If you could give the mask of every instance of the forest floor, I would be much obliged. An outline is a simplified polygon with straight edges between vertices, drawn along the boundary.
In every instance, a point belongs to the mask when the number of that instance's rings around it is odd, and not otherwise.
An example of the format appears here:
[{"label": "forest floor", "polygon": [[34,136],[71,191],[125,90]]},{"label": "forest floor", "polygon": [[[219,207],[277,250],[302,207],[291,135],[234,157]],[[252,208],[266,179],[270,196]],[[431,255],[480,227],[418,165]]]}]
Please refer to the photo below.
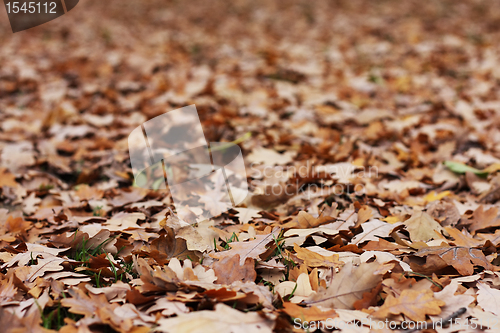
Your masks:
[{"label": "forest floor", "polygon": [[[234,1],[109,1],[87,0],[59,19],[13,35],[3,9],[0,30],[0,325],[2,332],[261,332],[409,332],[426,327],[425,332],[498,332],[500,311],[500,45],[500,2],[483,0],[465,1]],[[169,188],[138,186],[129,156],[129,134],[150,119],[194,103],[207,141],[239,144],[244,158],[250,192],[243,201],[221,213],[221,197],[211,190],[196,188],[189,194],[200,208],[178,211]],[[188,218],[201,212],[215,216],[189,224]]]}]

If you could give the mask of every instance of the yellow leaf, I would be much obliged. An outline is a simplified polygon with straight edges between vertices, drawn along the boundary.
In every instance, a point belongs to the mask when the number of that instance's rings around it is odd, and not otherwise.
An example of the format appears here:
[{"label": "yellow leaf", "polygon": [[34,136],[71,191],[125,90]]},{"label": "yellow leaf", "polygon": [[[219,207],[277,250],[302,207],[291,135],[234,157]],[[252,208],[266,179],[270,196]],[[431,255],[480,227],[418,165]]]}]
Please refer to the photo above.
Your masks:
[{"label": "yellow leaf", "polygon": [[482,172],[488,173],[492,173],[500,170],[500,163],[495,163],[482,170]]},{"label": "yellow leaf", "polygon": [[381,219],[381,220],[391,224],[396,224],[394,223],[400,222],[400,218],[397,216],[389,216],[383,219]]},{"label": "yellow leaf", "polygon": [[440,200],[445,197],[450,195],[452,193],[449,191],[445,191],[438,193],[437,194],[434,190],[427,195],[423,198],[428,202],[430,202]]}]

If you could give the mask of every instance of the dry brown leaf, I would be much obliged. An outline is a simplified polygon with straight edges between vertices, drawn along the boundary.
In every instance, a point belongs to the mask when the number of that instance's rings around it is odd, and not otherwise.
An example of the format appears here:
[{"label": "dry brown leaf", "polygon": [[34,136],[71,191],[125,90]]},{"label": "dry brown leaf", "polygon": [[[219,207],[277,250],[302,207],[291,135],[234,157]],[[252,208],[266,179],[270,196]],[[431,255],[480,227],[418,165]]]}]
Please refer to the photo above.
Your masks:
[{"label": "dry brown leaf", "polygon": [[327,257],[313,251],[309,250],[306,248],[302,248],[296,244],[294,244],[294,249],[298,258],[304,261],[304,265],[311,267],[339,267],[343,265],[343,262],[339,261],[339,254],[332,254],[331,256]]},{"label": "dry brown leaf", "polygon": [[486,258],[481,250],[477,249],[455,246],[457,247],[433,247],[423,248],[413,255],[420,257],[426,257],[427,261],[426,265],[421,267],[412,263],[410,265],[414,271],[417,271],[425,273],[432,272],[431,270],[443,268],[447,266],[451,266],[457,270],[459,274],[466,276],[467,275],[472,275],[474,271],[474,266],[479,266],[489,270],[497,270],[497,267],[493,266]]},{"label": "dry brown leaf", "polygon": [[266,165],[283,165],[288,163],[292,161],[292,159],[297,153],[290,151],[281,154],[272,149],[270,149],[259,147],[261,148],[254,148],[251,154],[249,154],[246,158],[249,162],[254,163],[263,163]]},{"label": "dry brown leaf", "polygon": [[442,290],[434,294],[434,298],[441,300],[447,304],[442,308],[442,312],[437,316],[430,316],[434,320],[438,320],[441,318],[446,318],[463,307],[467,308],[471,303],[475,301],[474,297],[470,295],[460,294],[456,294],[459,287],[459,283],[455,280],[451,280],[453,281],[449,284]]},{"label": "dry brown leaf", "polygon": [[254,260],[250,258],[246,258],[244,265],[240,265],[240,258],[238,253],[234,256],[228,256],[213,264],[213,269],[217,278],[216,282],[220,284],[230,284],[236,281],[255,281],[257,274],[254,267]]},{"label": "dry brown leaf", "polygon": [[500,226],[500,220],[498,217],[498,207],[492,207],[485,211],[484,206],[480,205],[474,212],[471,220],[468,227],[469,231],[475,235],[476,231],[486,229],[492,227]]},{"label": "dry brown leaf", "polygon": [[0,168],[0,187],[5,186],[15,187],[18,185],[16,181],[15,180],[15,176],[11,173],[5,168]]},{"label": "dry brown leaf", "polygon": [[484,241],[485,240],[489,240],[492,244],[496,246],[497,245],[500,243],[500,230],[496,230],[494,234],[488,233],[479,233],[475,235],[480,238]]},{"label": "dry brown leaf", "polygon": [[441,313],[441,307],[445,305],[444,301],[434,298],[433,292],[429,290],[423,291],[406,289],[402,291],[400,296],[396,298],[390,295],[386,298],[383,305],[375,312],[372,315],[378,318],[385,318],[389,316],[389,314],[404,314],[408,319],[416,321],[426,321],[426,315],[437,315]]},{"label": "dry brown leaf", "polygon": [[435,231],[440,232],[442,229],[441,225],[433,219],[430,215],[425,212],[421,211],[417,211],[407,220],[403,222],[410,235],[410,239],[414,242],[422,241],[426,242],[436,237]]},{"label": "dry brown leaf", "polygon": [[390,224],[386,222],[381,221],[377,219],[372,220],[364,223],[360,226],[363,228],[363,232],[355,236],[351,241],[354,244],[360,244],[367,241],[372,241],[377,240],[381,237],[386,237],[398,226],[402,224],[400,223]]},{"label": "dry brown leaf", "polygon": [[288,228],[295,228],[302,229],[313,228],[319,226],[323,224],[334,222],[336,219],[332,217],[328,216],[320,216],[318,219],[306,212],[302,211],[297,215],[297,220],[289,222],[283,225],[283,228],[287,229]]},{"label": "dry brown leaf", "polygon": [[315,306],[307,307],[305,308],[290,302],[283,302],[283,311],[291,317],[294,318],[298,318],[304,321],[319,321],[323,320],[332,319],[338,316],[334,309],[330,310],[324,311],[319,308]]},{"label": "dry brown leaf", "polygon": [[240,257],[240,265],[244,265],[246,258],[250,258],[257,259],[262,254],[267,251],[266,246],[270,243],[275,241],[275,237],[279,234],[279,229],[277,229],[269,234],[261,235],[257,235],[254,240],[247,241],[241,242],[233,242],[228,245],[232,248],[226,251],[211,253],[210,256],[220,260],[227,256],[235,256],[237,253]]},{"label": "dry brown leaf", "polygon": [[30,195],[23,200],[23,211],[26,215],[30,215],[36,212],[38,208],[38,204],[40,204],[41,200],[42,199],[35,197],[36,193],[32,192]]},{"label": "dry brown leaf", "polygon": [[477,300],[478,304],[483,310],[488,311],[500,317],[500,290],[492,288],[486,284],[479,281],[477,285],[478,289],[477,296]]},{"label": "dry brown leaf", "polygon": [[65,259],[56,257],[48,257],[50,258],[43,259],[41,258],[37,260],[37,264],[30,266],[30,269],[28,277],[28,282],[32,282],[38,277],[43,276],[47,272],[54,272],[63,270],[65,268],[61,264],[66,261]]},{"label": "dry brown leaf", "polygon": [[[0,332],[46,332],[44,325],[65,333],[178,331],[212,332],[301,331],[289,318],[324,320],[326,316],[339,324],[352,324],[341,333],[389,332],[386,322],[412,319],[403,311],[387,311],[381,330],[359,325],[372,313],[419,291],[447,303],[436,316],[424,311],[423,317],[445,322],[458,308],[468,308],[453,327],[436,328],[437,333],[494,331],[458,327],[466,320],[490,321],[500,314],[495,301],[500,284],[500,223],[499,86],[498,1],[375,1],[360,0],[353,6],[292,0],[284,7],[273,2],[242,0],[228,6],[225,2],[181,1],[90,2],[72,9],[77,0],[66,0],[64,11],[85,11],[86,20],[46,24],[14,35],[7,21],[0,25],[0,231]],[[210,145],[210,154],[218,149],[213,141],[239,146],[247,175],[233,173],[239,158],[223,166],[216,156],[194,157],[192,147]],[[186,116],[161,124],[156,117],[195,102],[201,129]],[[224,176],[206,188],[199,181],[211,163],[223,168]],[[196,194],[187,207],[177,199],[189,193]],[[235,188],[248,182],[248,198]],[[216,216],[202,222],[196,218],[204,212]],[[128,135],[136,129],[143,134],[137,141]],[[182,158],[182,165],[173,165],[172,153]],[[231,187],[232,199],[219,191]],[[60,318],[70,310],[83,314]],[[195,132],[201,135],[194,143],[188,137]],[[148,167],[162,159],[164,167]],[[127,148],[140,142],[137,152]]]},{"label": "dry brown leaf", "polygon": [[470,247],[478,247],[484,245],[484,239],[483,241],[472,238],[471,236],[465,229],[461,232],[457,229],[453,227],[448,226],[443,229],[454,239],[453,242],[454,244],[459,246]]},{"label": "dry brown leaf", "polygon": [[378,285],[382,278],[377,272],[380,267],[379,263],[362,263],[358,266],[354,266],[351,262],[347,262],[333,278],[329,287],[325,290],[321,290],[310,299],[308,303],[334,308],[345,309],[354,309],[354,303],[363,298],[363,293],[369,291]]},{"label": "dry brown leaf", "polygon": [[358,226],[364,223],[369,220],[373,217],[373,213],[371,208],[370,207],[365,205],[366,206],[361,207],[358,212],[358,219],[356,223],[356,226]]},{"label": "dry brown leaf", "polygon": [[107,299],[104,294],[94,295],[95,294],[86,295],[83,291],[79,289],[71,288],[68,292],[71,296],[71,298],[65,298],[60,301],[62,305],[69,308],[69,311],[73,313],[82,315],[86,317],[90,317],[94,316],[96,311],[100,308],[106,308],[109,304]]}]

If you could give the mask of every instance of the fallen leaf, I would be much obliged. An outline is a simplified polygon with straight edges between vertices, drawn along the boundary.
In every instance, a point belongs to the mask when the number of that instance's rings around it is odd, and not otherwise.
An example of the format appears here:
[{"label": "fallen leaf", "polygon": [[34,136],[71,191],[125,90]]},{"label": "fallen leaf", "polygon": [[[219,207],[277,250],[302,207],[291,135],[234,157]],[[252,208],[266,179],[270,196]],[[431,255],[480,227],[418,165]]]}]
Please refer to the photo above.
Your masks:
[{"label": "fallen leaf", "polygon": [[262,254],[268,250],[266,246],[270,243],[275,241],[275,237],[279,234],[279,229],[277,229],[270,234],[262,235],[257,235],[254,240],[247,241],[241,242],[233,242],[228,245],[232,248],[226,251],[211,253],[210,256],[217,259],[222,259],[227,256],[235,256],[237,253],[240,257],[240,265],[244,264],[246,259],[249,258],[257,259]]},{"label": "fallen leaf", "polygon": [[259,333],[263,333],[272,332],[273,325],[272,321],[254,312],[243,313],[224,304],[216,304],[214,311],[205,310],[193,312],[188,314],[179,314],[177,317],[158,320],[158,326],[153,330],[156,331],[178,333],[203,333],[207,332],[230,333],[238,332]]},{"label": "fallen leaf", "polygon": [[330,310],[324,311],[319,308],[315,306],[305,308],[290,302],[283,302],[283,311],[293,318],[298,318],[304,321],[320,321],[330,319],[332,319],[338,316],[334,309]]},{"label": "fallen leaf", "polygon": [[240,221],[244,224],[247,224],[251,219],[256,217],[260,217],[259,210],[255,209],[247,208],[236,207],[238,208],[232,208],[235,209],[237,212],[238,210],[238,217]]},{"label": "fallen leaf", "polygon": [[240,265],[240,259],[239,254],[232,256],[228,256],[213,264],[213,269],[217,278],[216,282],[220,284],[224,284],[228,285],[236,281],[255,281],[257,274],[254,267],[255,266],[254,261],[250,258],[246,258],[246,259],[243,265]]},{"label": "fallen leaf", "polygon": [[40,204],[41,200],[35,196],[37,194],[33,191],[29,196],[24,199],[23,204],[23,212],[28,215],[30,215],[37,211],[38,208],[37,205]]},{"label": "fallen leaf", "polygon": [[78,289],[71,288],[68,292],[71,296],[70,298],[65,298],[60,301],[62,305],[69,308],[69,311],[73,313],[82,315],[86,317],[90,317],[94,316],[97,309],[106,307],[109,304],[104,294],[94,295],[95,294],[86,295],[82,290]]},{"label": "fallen leaf", "polygon": [[460,294],[456,294],[459,287],[459,283],[455,280],[451,280],[453,281],[442,290],[434,294],[435,298],[442,301],[447,304],[442,308],[442,312],[437,316],[431,316],[431,319],[435,320],[439,320],[441,318],[447,318],[462,307],[468,308],[471,303],[475,301],[475,298],[471,295]]},{"label": "fallen leaf", "polygon": [[470,247],[478,247],[484,244],[484,239],[483,241],[472,238],[470,234],[464,229],[462,232],[455,228],[448,226],[443,229],[454,239],[453,242],[454,244],[459,246]]},{"label": "fallen leaf", "polygon": [[354,303],[363,298],[363,293],[369,291],[378,285],[382,279],[381,275],[377,275],[377,270],[380,268],[378,263],[362,263],[358,266],[354,266],[351,262],[347,262],[333,278],[328,288],[315,294],[308,300],[308,304],[313,304],[336,309],[354,309]]},{"label": "fallen leaf", "polygon": [[286,229],[288,228],[292,228],[305,229],[317,227],[323,224],[334,222],[336,219],[328,216],[323,216],[316,218],[306,212],[302,211],[298,214],[296,221],[292,221],[287,223],[282,226]]},{"label": "fallen leaf", "polygon": [[378,318],[385,318],[390,314],[404,314],[409,319],[415,321],[426,321],[426,315],[437,315],[441,313],[441,307],[445,305],[444,301],[434,298],[433,292],[429,290],[422,291],[416,290],[406,289],[402,291],[400,296],[396,298],[391,295],[388,295],[380,309],[373,313],[372,315]]},{"label": "fallen leaf", "polygon": [[281,154],[272,149],[270,149],[259,147],[261,148],[254,148],[251,154],[246,156],[246,160],[252,163],[262,163],[266,165],[283,165],[287,164],[292,161],[292,158],[297,154],[294,152],[288,151],[283,154]]},{"label": "fallen leaf", "polygon": [[302,248],[296,244],[294,244],[294,249],[298,258],[304,261],[304,264],[309,267],[338,267],[343,265],[343,263],[339,261],[339,254],[333,254],[327,257],[315,252],[311,251],[306,248]]},{"label": "fallen leaf", "polygon": [[369,220],[373,217],[373,213],[371,208],[370,207],[365,205],[366,206],[361,207],[358,212],[358,220],[356,223],[357,226],[362,224]]},{"label": "fallen leaf", "polygon": [[473,234],[475,234],[477,230],[481,230],[486,229],[491,227],[500,226],[500,218],[498,218],[498,207],[492,207],[484,212],[484,205],[480,205],[474,212],[471,220],[468,226],[469,231]]},{"label": "fallen leaf", "polygon": [[422,241],[426,242],[435,237],[436,236],[435,231],[440,232],[442,229],[441,225],[433,219],[430,215],[425,212],[421,211],[417,211],[407,220],[403,222],[410,235],[410,239],[414,242]]},{"label": "fallen leaf", "polygon": [[8,168],[0,168],[0,187],[5,186],[15,187],[19,185],[18,184],[15,180],[15,176],[6,169]]},{"label": "fallen leaf", "polygon": [[396,223],[392,224],[378,220],[379,219],[374,219],[364,223],[360,226],[363,228],[363,232],[355,236],[351,241],[352,244],[359,244],[368,241],[378,240],[380,236],[381,237],[386,237],[398,226],[402,223]]},{"label": "fallen leaf", "polygon": [[306,273],[302,273],[298,277],[296,282],[289,281],[285,281],[278,284],[275,288],[275,292],[279,294],[282,298],[289,295],[293,295],[292,297],[290,296],[288,300],[295,303],[298,303],[316,293],[312,288],[309,277]]},{"label": "fallen leaf", "polygon": [[[464,247],[457,246],[453,247],[433,247],[423,248],[413,255],[420,257],[427,257],[428,265],[430,260],[439,261],[434,263],[437,267],[433,266],[429,266],[429,269],[442,268],[447,266],[451,266],[457,270],[459,274],[466,276],[467,275],[472,275],[474,271],[474,266],[479,266],[489,270],[497,270],[486,258],[481,250]],[[426,266],[420,267],[411,263],[410,264],[413,270],[425,273],[427,272]]]},{"label": "fallen leaf", "polygon": [[488,311],[500,317],[500,290],[491,288],[486,284],[478,281],[477,285],[478,289],[477,295],[477,300],[478,304],[483,310]]}]

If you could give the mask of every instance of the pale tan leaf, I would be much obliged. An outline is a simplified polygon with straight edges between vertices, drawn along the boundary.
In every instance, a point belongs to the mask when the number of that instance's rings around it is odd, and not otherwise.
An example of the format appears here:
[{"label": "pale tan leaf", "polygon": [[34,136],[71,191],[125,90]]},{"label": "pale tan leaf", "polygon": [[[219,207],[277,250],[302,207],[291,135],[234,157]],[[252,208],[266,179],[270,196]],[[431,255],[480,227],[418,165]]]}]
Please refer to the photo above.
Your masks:
[{"label": "pale tan leaf", "polygon": [[240,332],[251,333],[272,333],[273,322],[254,312],[243,313],[219,302],[215,307],[214,311],[205,310],[193,312],[188,314],[179,314],[176,318],[160,319],[158,322],[159,326],[153,330],[157,332],[180,333],[203,333],[207,332],[228,333]]},{"label": "pale tan leaf", "polygon": [[316,305],[320,305],[326,307],[332,307],[336,309],[354,309],[353,303],[362,298],[363,293],[368,291],[375,287],[382,279],[381,275],[376,274],[380,265],[377,263],[362,263],[358,266],[354,266],[351,262],[347,262],[333,278],[329,287],[325,290],[320,291],[312,297],[308,302]]},{"label": "pale tan leaf", "polygon": [[410,235],[410,239],[414,242],[422,241],[426,242],[435,237],[436,237],[435,231],[440,232],[442,229],[441,225],[433,219],[430,215],[425,212],[421,211],[417,211],[407,220],[403,222]]},{"label": "pale tan leaf", "polygon": [[500,290],[489,287],[486,283],[478,282],[477,286],[479,290],[478,289],[477,296],[477,300],[478,304],[483,310],[488,311],[500,317]]}]

